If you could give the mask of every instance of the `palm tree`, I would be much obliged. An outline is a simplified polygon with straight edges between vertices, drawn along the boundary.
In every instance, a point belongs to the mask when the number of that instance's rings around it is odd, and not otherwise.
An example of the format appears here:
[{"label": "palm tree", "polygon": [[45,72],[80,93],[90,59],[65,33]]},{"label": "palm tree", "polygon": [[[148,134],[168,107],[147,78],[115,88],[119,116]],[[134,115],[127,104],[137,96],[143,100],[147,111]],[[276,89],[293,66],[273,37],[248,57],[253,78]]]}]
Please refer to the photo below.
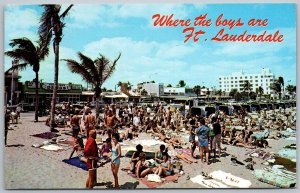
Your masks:
[{"label": "palm tree", "polygon": [[[281,86],[282,91],[283,95],[284,95],[285,95],[284,86],[284,78],[280,76],[279,78],[278,76],[278,82]],[[284,97],[285,96],[283,96],[283,97]]]},{"label": "palm tree", "polygon": [[59,55],[59,45],[62,39],[63,33],[63,29],[65,25],[62,21],[67,15],[72,7],[73,5],[72,3],[61,15],[60,13],[61,9],[61,5],[53,4],[51,5],[41,5],[44,7],[44,11],[40,19],[39,34],[41,34],[42,38],[47,41],[47,46],[50,46],[49,45],[53,35],[54,36],[53,41],[53,47],[55,56],[54,69],[54,83],[52,99],[51,106],[51,122],[50,126],[51,130],[56,131],[54,130],[55,124],[55,110],[57,94],[58,85]]},{"label": "palm tree", "polygon": [[128,81],[127,84],[127,89],[130,90],[131,90],[133,85]]},{"label": "palm tree", "polygon": [[229,91],[229,96],[233,97],[234,98],[235,98],[237,93],[238,93],[238,90],[236,89],[231,89],[230,93]]},{"label": "palm tree", "polygon": [[171,86],[173,85],[169,84],[165,87],[173,87]]},{"label": "palm tree", "polygon": [[194,85],[193,92],[197,95],[197,99],[198,97],[201,93],[201,86],[200,85],[196,85],[195,87]]},{"label": "palm tree", "polygon": [[288,91],[289,95],[292,95],[290,96],[294,97],[294,93],[296,92],[296,86],[291,85],[287,85],[286,90]]},{"label": "palm tree", "polygon": [[185,87],[186,85],[185,81],[184,80],[180,80],[177,86],[180,87]]},{"label": "palm tree", "polygon": [[117,88],[118,86],[121,90],[122,87],[122,83],[123,84],[120,80],[117,84]]},{"label": "palm tree", "polygon": [[256,87],[256,93],[260,98],[260,100],[264,92],[264,90],[260,85],[257,89]]},{"label": "palm tree", "polygon": [[66,60],[68,66],[72,73],[76,73],[80,75],[82,79],[89,83],[93,85],[95,90],[96,104],[96,117],[100,116],[99,115],[99,105],[98,103],[100,99],[101,91],[102,93],[101,88],[104,82],[111,76],[115,69],[117,62],[121,56],[121,53],[114,61],[110,61],[109,59],[102,55],[94,60],[84,55],[80,52],[78,54],[80,61],[80,63],[74,60],[70,59],[65,59],[65,62]]},{"label": "palm tree", "polygon": [[6,51],[5,54],[10,57],[19,60],[21,60],[23,63],[12,66],[11,68],[6,71],[6,73],[11,70],[15,70],[16,69],[21,70],[25,69],[29,66],[32,66],[33,70],[35,73],[35,99],[36,97],[35,106],[35,116],[34,121],[37,122],[38,120],[38,116],[39,96],[38,92],[39,86],[38,88],[39,82],[39,76],[40,62],[45,59],[45,57],[49,54],[49,50],[47,46],[43,45],[46,43],[42,40],[42,36],[37,42],[37,46],[35,46],[33,42],[29,39],[24,37],[22,38],[16,39],[12,39],[9,45],[14,49],[10,51]]},{"label": "palm tree", "polygon": [[270,89],[274,91],[275,93],[279,95],[279,99],[281,100],[281,93],[282,95],[281,91],[282,91],[281,85],[277,79],[275,82],[270,85]]},{"label": "palm tree", "polygon": [[249,98],[249,93],[252,87],[251,83],[247,80],[244,82],[243,89],[244,91],[248,93],[248,100]]}]

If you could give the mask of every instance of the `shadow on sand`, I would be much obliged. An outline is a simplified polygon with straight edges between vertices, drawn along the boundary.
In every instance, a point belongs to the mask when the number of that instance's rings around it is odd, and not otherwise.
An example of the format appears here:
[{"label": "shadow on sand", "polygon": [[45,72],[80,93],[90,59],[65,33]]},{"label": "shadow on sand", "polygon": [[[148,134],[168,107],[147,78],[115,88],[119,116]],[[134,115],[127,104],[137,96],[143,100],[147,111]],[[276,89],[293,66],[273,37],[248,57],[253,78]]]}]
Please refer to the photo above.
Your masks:
[{"label": "shadow on sand", "polygon": [[[137,182],[131,183],[133,182],[126,182],[125,184],[121,185],[120,185],[118,189],[136,189],[139,184],[138,180]],[[114,189],[113,184],[112,182],[100,182],[102,183],[98,183],[94,186],[104,186],[108,189]]]}]

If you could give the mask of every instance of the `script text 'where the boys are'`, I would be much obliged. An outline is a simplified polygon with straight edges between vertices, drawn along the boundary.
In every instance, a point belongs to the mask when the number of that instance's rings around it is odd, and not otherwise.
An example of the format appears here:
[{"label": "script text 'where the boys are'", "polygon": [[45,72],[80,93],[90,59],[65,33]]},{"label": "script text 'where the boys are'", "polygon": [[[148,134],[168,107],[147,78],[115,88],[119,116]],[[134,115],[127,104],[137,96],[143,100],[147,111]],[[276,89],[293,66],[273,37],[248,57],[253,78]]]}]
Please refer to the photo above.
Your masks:
[{"label": "script text 'where the boys are'", "polygon": [[[190,19],[174,19],[174,14],[168,15],[164,15],[156,14],[152,16],[153,22],[154,27],[184,27],[182,33],[185,34],[185,38],[184,43],[186,43],[190,40],[193,40],[194,42],[198,42],[201,40],[201,36],[205,37],[204,36],[206,33],[205,28],[214,27],[222,27],[210,40],[218,42],[281,42],[284,40],[284,36],[280,32],[278,29],[275,33],[270,33],[266,30],[259,33],[261,34],[249,34],[247,29],[244,30],[243,33],[235,34],[230,33],[234,28],[241,27],[259,27],[263,28],[268,26],[269,19],[257,19],[255,18],[248,20],[245,25],[242,19],[243,18],[233,19],[224,18],[224,14],[220,14],[215,21],[209,18],[207,13],[198,16],[192,20]],[[208,38],[202,38],[205,42]],[[196,27],[200,27],[203,29],[196,29]]]}]

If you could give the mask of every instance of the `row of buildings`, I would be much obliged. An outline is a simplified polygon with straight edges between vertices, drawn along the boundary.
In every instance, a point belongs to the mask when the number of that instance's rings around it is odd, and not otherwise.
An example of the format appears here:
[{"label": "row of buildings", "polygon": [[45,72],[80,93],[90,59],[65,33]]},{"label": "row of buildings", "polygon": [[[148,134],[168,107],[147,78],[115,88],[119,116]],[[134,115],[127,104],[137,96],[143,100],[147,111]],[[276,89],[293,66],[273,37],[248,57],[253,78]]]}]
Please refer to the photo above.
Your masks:
[{"label": "row of buildings", "polygon": [[[240,93],[242,91],[245,81],[249,81],[252,89],[255,93],[256,88],[261,87],[264,89],[264,94],[274,95],[273,91],[270,89],[270,85],[275,81],[275,75],[268,69],[263,69],[259,74],[247,74],[243,72],[237,73],[232,73],[232,75],[219,77],[219,89],[224,93],[220,96],[214,96],[214,93],[212,89],[202,88],[200,92],[197,96],[193,89],[188,87],[167,87],[160,83],[139,83],[135,89],[128,89],[126,83],[122,85],[119,92],[102,92],[102,98],[109,102],[113,102],[122,100],[129,101],[139,101],[143,98],[150,97],[159,98],[163,100],[170,100],[178,98],[204,97],[208,97],[208,95],[213,99],[229,99],[228,93],[233,89],[237,89]],[[5,75],[5,96],[6,104],[16,104],[20,102],[29,103],[35,103],[35,88],[36,86],[34,81],[27,81],[24,83],[19,82],[20,76],[16,70]],[[67,83],[69,84],[59,84],[57,100],[59,102],[76,102],[80,101],[91,102],[95,102],[94,92],[86,89],[80,84]],[[53,83],[45,83],[40,81],[38,86],[39,90],[39,99],[40,103],[50,103],[52,97]]]}]

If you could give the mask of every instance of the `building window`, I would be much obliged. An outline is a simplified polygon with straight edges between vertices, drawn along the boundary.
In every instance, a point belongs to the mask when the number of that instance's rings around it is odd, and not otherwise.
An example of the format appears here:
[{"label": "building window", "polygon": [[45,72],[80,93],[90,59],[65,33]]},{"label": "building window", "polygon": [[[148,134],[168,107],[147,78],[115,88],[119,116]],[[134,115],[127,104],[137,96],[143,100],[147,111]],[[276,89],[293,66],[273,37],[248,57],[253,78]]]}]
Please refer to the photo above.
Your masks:
[{"label": "building window", "polygon": [[245,79],[247,79],[247,76],[245,76]]},{"label": "building window", "polygon": [[252,79],[252,76],[250,76],[250,79]]},{"label": "building window", "polygon": [[258,78],[258,76],[255,76],[255,78]]},{"label": "building window", "polygon": [[258,80],[255,80],[255,82],[258,82]]},{"label": "building window", "polygon": [[237,79],[237,77],[234,78]]}]

